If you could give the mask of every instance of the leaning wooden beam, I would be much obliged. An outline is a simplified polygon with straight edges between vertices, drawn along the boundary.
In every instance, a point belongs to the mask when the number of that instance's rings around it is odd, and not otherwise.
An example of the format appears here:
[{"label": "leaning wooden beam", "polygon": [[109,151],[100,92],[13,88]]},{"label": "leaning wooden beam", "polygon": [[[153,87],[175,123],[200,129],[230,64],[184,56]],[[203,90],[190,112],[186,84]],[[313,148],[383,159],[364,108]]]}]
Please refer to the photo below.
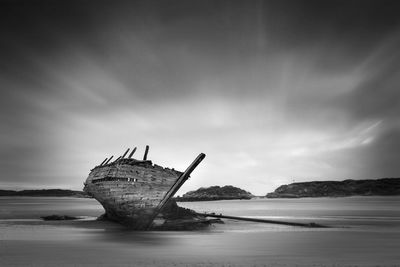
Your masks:
[{"label": "leaning wooden beam", "polygon": [[132,157],[135,152],[137,148],[136,146],[132,151],[128,157],[129,159],[132,158]]},{"label": "leaning wooden beam", "polygon": [[178,178],[174,184],[166,194],[162,200],[157,207],[152,219],[147,227],[147,229],[151,226],[152,222],[168,201],[180,188],[190,176],[190,175],[193,171],[198,165],[205,157],[206,155],[202,153],[198,155],[198,156],[179,178]]},{"label": "leaning wooden beam", "polygon": [[148,150],[149,152],[149,147],[150,146],[146,145],[145,153],[143,159],[143,160],[147,160]]},{"label": "leaning wooden beam", "polygon": [[122,156],[121,159],[123,159],[129,151],[130,149],[129,147]]},{"label": "leaning wooden beam", "polygon": [[104,161],[98,166],[102,166],[108,159],[109,158],[105,158]]},{"label": "leaning wooden beam", "polygon": [[222,214],[218,215],[216,214],[200,213],[195,213],[202,216],[218,218],[223,218],[236,220],[247,221],[264,223],[277,224],[293,226],[297,226],[315,228],[329,228],[329,226],[322,225],[314,223],[305,223],[289,222],[283,221],[269,220],[253,218],[240,217],[223,215]]},{"label": "leaning wooden beam", "polygon": [[185,171],[177,180],[167,193],[162,201],[160,202],[159,206],[160,210],[165,204],[179,189],[190,176],[190,175],[193,171],[198,165],[204,159],[206,155],[202,153],[198,155],[198,156],[192,163]]},{"label": "leaning wooden beam", "polygon": [[113,157],[113,155],[104,163],[107,164],[110,162]]},{"label": "leaning wooden beam", "polygon": [[120,156],[113,162],[116,162],[121,159],[121,156]]}]

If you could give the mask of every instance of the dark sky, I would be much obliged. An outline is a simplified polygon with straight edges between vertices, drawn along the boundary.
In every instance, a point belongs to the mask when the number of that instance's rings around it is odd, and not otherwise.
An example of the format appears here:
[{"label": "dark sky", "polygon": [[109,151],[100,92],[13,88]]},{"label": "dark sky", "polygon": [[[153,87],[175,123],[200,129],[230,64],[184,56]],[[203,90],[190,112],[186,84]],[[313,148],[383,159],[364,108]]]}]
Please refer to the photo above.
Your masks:
[{"label": "dark sky", "polygon": [[140,158],[146,144],[150,145],[149,158],[158,164],[184,170],[201,151],[208,155],[180,192],[204,186],[233,184],[260,195],[271,191],[279,185],[296,181],[360,179],[400,177],[400,1],[190,1],[17,1],[0,1],[0,115],[1,121],[0,188],[58,187],[80,189],[90,169],[110,155],[119,156],[128,147],[137,146]]}]

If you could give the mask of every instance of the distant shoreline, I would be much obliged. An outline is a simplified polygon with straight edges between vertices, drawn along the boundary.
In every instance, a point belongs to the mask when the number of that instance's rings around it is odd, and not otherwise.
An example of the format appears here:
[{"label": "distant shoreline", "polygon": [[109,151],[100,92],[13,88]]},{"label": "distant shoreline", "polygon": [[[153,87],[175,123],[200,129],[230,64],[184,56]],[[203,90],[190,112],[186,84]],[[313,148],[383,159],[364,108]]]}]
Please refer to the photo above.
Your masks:
[{"label": "distant shoreline", "polygon": [[[228,198],[230,197],[213,197],[195,198],[176,197],[172,198],[174,199],[178,202],[199,202],[210,201],[229,200],[247,200],[252,199],[254,198],[250,198],[242,197],[243,198],[234,197]],[[253,197],[256,198],[258,197]]]},{"label": "distant shoreline", "polygon": [[350,179],[342,181],[317,181],[296,183],[292,183],[288,185],[283,185],[277,188],[274,192],[269,193],[264,197],[269,198],[304,198],[327,197],[336,197],[363,196],[393,196],[400,195],[400,178],[380,178],[382,179],[356,180],[352,180]]},{"label": "distant shoreline", "polygon": [[87,198],[91,198],[85,192],[81,191],[74,190],[60,189],[39,189],[35,190],[22,190],[18,191],[14,190],[0,190],[0,196],[5,197],[17,196],[22,197],[68,197]]},{"label": "distant shoreline", "polygon": [[[396,196],[400,195],[400,178],[380,178],[382,179],[356,180],[332,181],[318,181],[295,183],[280,186],[273,192],[269,193],[264,196],[255,196],[250,193],[238,188],[232,186],[201,188],[195,191],[191,191],[185,194],[181,197],[173,197],[178,202],[193,202],[206,201],[252,199],[275,198],[307,198],[330,197],[332,198],[358,196]],[[92,198],[83,191],[63,189],[37,189],[35,190],[0,190],[0,197],[9,197],[13,196],[20,197],[63,197]]]}]

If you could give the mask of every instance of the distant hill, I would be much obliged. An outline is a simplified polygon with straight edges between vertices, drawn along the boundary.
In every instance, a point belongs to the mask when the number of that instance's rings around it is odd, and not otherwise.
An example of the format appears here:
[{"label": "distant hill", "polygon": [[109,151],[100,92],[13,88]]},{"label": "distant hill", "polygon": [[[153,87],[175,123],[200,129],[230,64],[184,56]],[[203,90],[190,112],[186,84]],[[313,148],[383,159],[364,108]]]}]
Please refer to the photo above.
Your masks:
[{"label": "distant hill", "polygon": [[28,196],[47,197],[88,197],[88,195],[82,191],[78,191],[59,189],[40,189],[38,190],[23,190],[19,191],[9,190],[0,190],[0,196]]},{"label": "distant hill", "polygon": [[245,199],[250,199],[254,196],[252,194],[246,191],[239,188],[228,185],[222,187],[218,186],[214,186],[206,188],[200,188],[197,190],[188,192],[181,197],[176,198],[177,201],[201,201],[222,200]]},{"label": "distant hill", "polygon": [[267,198],[289,198],[312,197],[335,197],[354,196],[359,195],[364,196],[383,195],[381,196],[392,195],[400,195],[400,178],[382,178],[384,179],[370,180],[355,180],[333,181],[318,181],[298,183],[294,183],[287,185],[283,185],[279,187],[273,192],[266,195]]}]

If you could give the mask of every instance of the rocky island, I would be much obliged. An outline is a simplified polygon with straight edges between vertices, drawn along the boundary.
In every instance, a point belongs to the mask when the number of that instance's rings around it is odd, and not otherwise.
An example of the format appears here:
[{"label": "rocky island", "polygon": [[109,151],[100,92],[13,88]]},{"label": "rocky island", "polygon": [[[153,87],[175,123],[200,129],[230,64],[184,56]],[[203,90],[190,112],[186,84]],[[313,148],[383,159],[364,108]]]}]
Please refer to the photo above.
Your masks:
[{"label": "rocky island", "polygon": [[336,197],[355,196],[357,195],[364,196],[383,195],[381,196],[392,195],[400,195],[400,178],[381,178],[383,179],[369,180],[355,180],[333,181],[319,181],[295,183],[280,186],[273,192],[266,195],[267,198],[290,198],[313,197]]},{"label": "rocky island", "polygon": [[219,186],[213,186],[206,188],[200,188],[197,190],[188,192],[181,197],[176,198],[177,201],[203,201],[222,200],[245,199],[250,199],[254,197],[251,193],[239,188],[230,185],[221,187]]}]

